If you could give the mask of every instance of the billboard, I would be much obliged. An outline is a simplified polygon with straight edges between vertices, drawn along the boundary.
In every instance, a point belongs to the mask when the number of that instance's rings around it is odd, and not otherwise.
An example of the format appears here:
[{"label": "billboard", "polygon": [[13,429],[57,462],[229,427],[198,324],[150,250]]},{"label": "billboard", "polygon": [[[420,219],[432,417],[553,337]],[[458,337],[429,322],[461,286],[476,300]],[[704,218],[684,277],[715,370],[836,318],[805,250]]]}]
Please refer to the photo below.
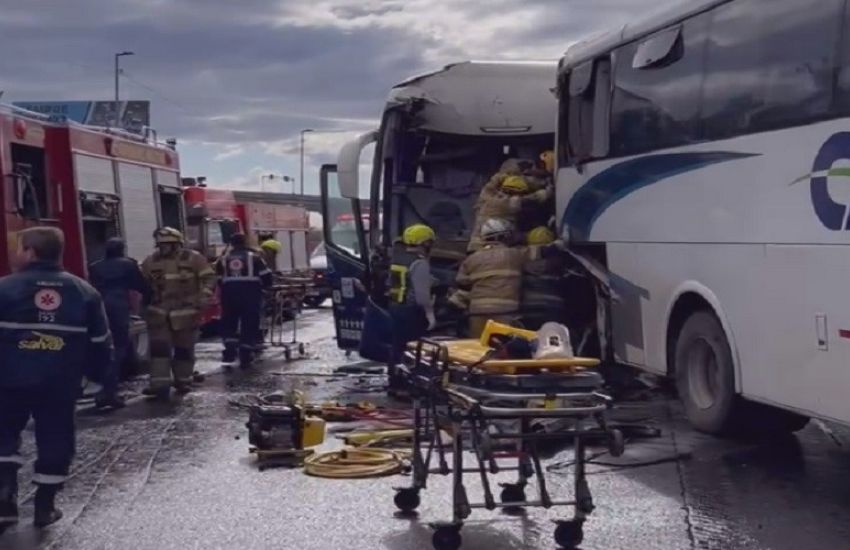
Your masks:
[{"label": "billboard", "polygon": [[116,117],[115,112],[116,102],[112,101],[17,101],[12,104],[18,107],[50,116],[51,120],[60,121],[68,120],[88,125],[117,127],[132,132],[141,132],[143,127],[150,126],[150,102],[145,100],[118,101],[118,124],[115,124]]}]

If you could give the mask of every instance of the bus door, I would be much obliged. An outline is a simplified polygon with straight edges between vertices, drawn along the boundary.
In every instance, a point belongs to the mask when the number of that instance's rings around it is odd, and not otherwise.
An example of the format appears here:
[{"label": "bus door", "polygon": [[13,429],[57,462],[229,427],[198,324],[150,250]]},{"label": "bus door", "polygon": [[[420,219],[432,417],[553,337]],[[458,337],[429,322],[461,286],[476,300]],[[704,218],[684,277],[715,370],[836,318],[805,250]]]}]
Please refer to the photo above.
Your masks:
[{"label": "bus door", "polygon": [[339,347],[346,350],[357,350],[359,346],[367,300],[367,295],[364,284],[368,267],[368,251],[359,199],[343,191],[336,165],[323,165],[320,172],[321,197],[323,221],[323,231],[328,269],[327,278],[332,290],[333,310],[336,334]]}]

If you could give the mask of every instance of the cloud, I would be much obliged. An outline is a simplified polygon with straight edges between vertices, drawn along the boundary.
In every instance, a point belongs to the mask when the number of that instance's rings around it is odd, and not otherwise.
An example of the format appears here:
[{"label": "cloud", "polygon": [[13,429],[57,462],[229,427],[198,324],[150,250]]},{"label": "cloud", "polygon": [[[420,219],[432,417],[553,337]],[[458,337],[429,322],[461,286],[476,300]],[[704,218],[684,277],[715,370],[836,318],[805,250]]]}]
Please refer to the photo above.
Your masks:
[{"label": "cloud", "polygon": [[[40,0],[36,2],[0,0],[0,32],[4,43],[0,64],[0,88],[5,90],[4,100],[47,99],[110,99],[113,94],[113,52],[131,49],[136,56],[122,58],[121,97],[152,100],[153,123],[161,136],[176,136],[179,142],[218,144],[204,149],[206,157],[191,155],[194,171],[205,169],[201,162],[221,164],[241,162],[247,182],[259,154],[281,157],[295,155],[300,129],[362,131],[376,124],[390,86],[410,76],[462,59],[553,59],[559,57],[569,44],[591,32],[620,24],[668,0],[489,0],[485,3],[462,0],[261,0]],[[323,161],[344,135],[309,135],[307,153],[310,160]]]}]

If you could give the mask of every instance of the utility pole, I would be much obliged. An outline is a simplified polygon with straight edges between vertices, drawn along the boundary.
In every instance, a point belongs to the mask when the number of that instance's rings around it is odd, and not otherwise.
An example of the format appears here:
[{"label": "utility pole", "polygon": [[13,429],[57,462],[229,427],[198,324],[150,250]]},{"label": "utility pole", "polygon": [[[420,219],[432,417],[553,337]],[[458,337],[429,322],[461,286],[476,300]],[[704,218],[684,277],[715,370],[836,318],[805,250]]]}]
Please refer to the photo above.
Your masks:
[{"label": "utility pole", "polygon": [[119,83],[120,67],[119,63],[120,57],[136,55],[131,51],[125,51],[114,54],[114,89],[115,93],[114,98],[114,113],[113,124],[116,128],[120,127],[119,112],[120,99],[119,96]]},{"label": "utility pole", "polygon": [[299,180],[300,184],[300,194],[303,198],[304,192],[304,150],[305,134],[309,132],[314,132],[314,129],[308,128],[301,130],[300,135],[300,176]]}]

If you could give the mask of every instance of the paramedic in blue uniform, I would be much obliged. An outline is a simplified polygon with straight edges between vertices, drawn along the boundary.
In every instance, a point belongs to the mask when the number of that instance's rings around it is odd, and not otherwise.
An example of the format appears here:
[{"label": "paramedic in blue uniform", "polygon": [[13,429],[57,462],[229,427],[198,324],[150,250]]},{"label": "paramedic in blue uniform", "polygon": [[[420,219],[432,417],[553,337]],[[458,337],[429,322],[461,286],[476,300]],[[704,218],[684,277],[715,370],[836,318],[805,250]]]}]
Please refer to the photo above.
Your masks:
[{"label": "paramedic in blue uniform", "polygon": [[30,418],[34,419],[37,456],[33,481],[36,485],[34,524],[43,527],[58,521],[62,514],[54,505],[55,496],[66,479],[75,449],[75,404],[84,374],[98,382],[109,363],[112,349],[110,333],[101,297],[87,282],[63,270],[61,263],[65,238],[58,228],[34,227],[17,234],[16,273],[0,279],[0,530],[17,522],[17,473],[24,460],[20,454],[21,434]]},{"label": "paramedic in blue uniform", "polygon": [[104,374],[103,390],[96,398],[95,405],[102,409],[116,409],[124,406],[124,401],[118,394],[118,385],[121,375],[121,370],[130,349],[131,291],[137,292],[143,296],[145,302],[148,301],[150,290],[136,261],[126,256],[126,244],[121,238],[112,238],[107,241],[105,248],[105,258],[94,263],[89,268],[89,277],[92,284],[100,293],[103,299],[108,319],[114,347],[114,354],[109,367]]},{"label": "paramedic in blue uniform", "polygon": [[231,250],[216,263],[216,271],[220,278],[221,290],[221,331],[224,343],[223,363],[234,363],[238,357],[242,369],[251,366],[256,345],[261,341],[260,332],[260,323],[262,310],[263,290],[271,286],[273,279],[272,272],[260,254],[248,247],[245,235],[237,232],[230,239]]}]

